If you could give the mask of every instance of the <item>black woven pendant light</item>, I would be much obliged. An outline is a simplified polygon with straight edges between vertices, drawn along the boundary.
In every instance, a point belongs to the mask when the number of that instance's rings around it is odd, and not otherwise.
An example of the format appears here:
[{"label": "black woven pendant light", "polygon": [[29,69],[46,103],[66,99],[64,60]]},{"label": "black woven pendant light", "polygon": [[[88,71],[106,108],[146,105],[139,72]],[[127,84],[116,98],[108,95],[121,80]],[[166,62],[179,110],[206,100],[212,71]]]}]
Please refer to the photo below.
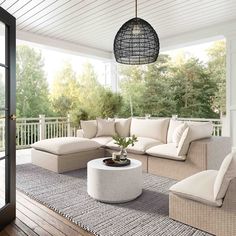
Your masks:
[{"label": "black woven pendant light", "polygon": [[136,17],[131,19],[125,23],[124,23],[115,36],[113,48],[114,48],[114,53],[116,61],[123,64],[136,65],[146,64],[155,62],[158,58],[160,45],[158,36],[156,32],[153,28],[149,23],[142,19],[137,17],[137,0],[135,2],[135,7]]}]

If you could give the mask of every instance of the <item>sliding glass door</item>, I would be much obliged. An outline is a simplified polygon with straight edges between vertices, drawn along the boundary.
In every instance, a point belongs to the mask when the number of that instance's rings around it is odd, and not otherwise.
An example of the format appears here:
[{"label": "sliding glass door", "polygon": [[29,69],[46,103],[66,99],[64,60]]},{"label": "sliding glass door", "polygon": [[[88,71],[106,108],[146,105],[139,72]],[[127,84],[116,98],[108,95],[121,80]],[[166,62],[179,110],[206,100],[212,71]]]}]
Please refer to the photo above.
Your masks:
[{"label": "sliding glass door", "polygon": [[15,53],[16,49],[15,46],[16,42],[15,33],[15,18],[3,9],[0,6],[0,230],[15,218],[15,180],[15,109],[15,61],[16,57]]}]

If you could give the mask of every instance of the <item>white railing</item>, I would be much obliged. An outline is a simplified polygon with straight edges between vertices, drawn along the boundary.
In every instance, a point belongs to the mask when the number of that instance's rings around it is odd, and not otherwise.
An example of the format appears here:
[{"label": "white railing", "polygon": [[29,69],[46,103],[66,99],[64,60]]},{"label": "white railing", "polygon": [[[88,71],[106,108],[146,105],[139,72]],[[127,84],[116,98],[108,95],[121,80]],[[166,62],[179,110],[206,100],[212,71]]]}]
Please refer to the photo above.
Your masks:
[{"label": "white railing", "polygon": [[[16,145],[17,149],[30,147],[29,146],[33,143],[40,140],[58,137],[62,137],[75,136],[76,132],[76,129],[71,127],[71,123],[70,116],[64,117],[46,117],[43,115],[41,115],[37,118],[18,118],[16,121]],[[3,120],[0,124],[0,150],[4,150],[5,130],[5,125]]]},{"label": "white railing", "polygon": [[212,122],[213,126],[213,136],[221,136],[222,134],[222,120],[220,119],[215,119],[199,118],[176,118],[179,120],[188,121],[203,122]]},{"label": "white railing", "polygon": [[[222,136],[222,125],[223,127],[222,120],[220,119],[216,119],[200,118],[182,118],[175,115],[174,115],[171,117],[177,120],[197,122],[212,122],[213,126],[213,134],[211,135],[216,136]],[[148,114],[144,117],[136,117],[139,118],[154,119],[158,119],[161,117],[152,117]]]},{"label": "white railing", "polygon": [[[71,126],[70,116],[64,117],[46,117],[43,115],[41,115],[37,118],[18,118],[16,121],[16,145],[17,149],[30,147],[29,146],[33,143],[40,140],[52,138],[61,137],[76,136],[76,129]],[[222,123],[221,119],[214,119],[192,118],[181,118],[173,117],[179,120],[190,121],[204,122],[209,121],[213,123],[213,136],[222,136]],[[5,137],[5,125],[3,120],[0,120],[0,150],[3,150],[5,145],[4,143]],[[144,118],[153,119],[158,119],[158,117],[153,117],[147,116]],[[140,116],[136,118],[141,118]]]}]

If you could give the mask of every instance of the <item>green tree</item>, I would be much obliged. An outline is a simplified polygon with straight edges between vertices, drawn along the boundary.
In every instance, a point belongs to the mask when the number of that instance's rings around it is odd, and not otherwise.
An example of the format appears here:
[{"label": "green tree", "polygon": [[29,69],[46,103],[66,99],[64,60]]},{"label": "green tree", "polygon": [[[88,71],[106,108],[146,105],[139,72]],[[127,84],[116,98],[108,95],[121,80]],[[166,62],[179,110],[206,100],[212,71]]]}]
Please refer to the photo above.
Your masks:
[{"label": "green tree", "polygon": [[173,98],[176,102],[176,110],[178,115],[184,117],[193,117],[210,118],[214,118],[218,115],[213,111],[212,107],[216,89],[216,84],[210,77],[206,67],[196,58],[192,58],[181,64],[177,67],[173,68],[173,77],[172,81],[173,93]]},{"label": "green tree", "polygon": [[52,87],[50,98],[53,108],[54,112],[61,116],[65,116],[70,113],[75,109],[77,108],[79,99],[79,92],[80,90],[78,81],[76,77],[76,73],[74,72],[71,64],[67,62],[68,63],[65,63],[63,67],[56,75],[53,82]]},{"label": "green tree", "polygon": [[166,55],[160,55],[157,62],[149,65],[139,66],[120,66],[121,80],[121,93],[124,99],[124,105],[122,109],[122,115],[128,116],[132,114],[136,116],[143,116],[146,114],[150,114],[153,116],[168,116],[175,113],[175,102],[172,100],[171,95],[170,84],[171,80],[170,75],[170,58]]},{"label": "green tree", "polygon": [[217,85],[217,88],[215,92],[215,98],[213,102],[213,106],[216,111],[221,114],[221,115],[226,113],[226,45],[224,40],[220,41],[218,41],[214,43],[212,47],[208,49],[208,55],[209,59],[208,64],[209,73],[212,80],[214,80]]},{"label": "green tree", "polygon": [[89,119],[93,119],[97,117],[101,116],[101,112],[99,103],[101,94],[103,90],[103,86],[98,82],[97,76],[92,65],[93,64],[87,63],[83,65],[83,71],[81,75],[79,76],[80,92],[79,96],[80,106],[86,113],[87,111],[88,117]]},{"label": "green tree", "polygon": [[44,72],[43,68],[44,64],[40,51],[36,51],[36,50],[27,46],[17,46],[16,55],[16,97],[17,117],[36,117],[40,114],[51,115],[51,110],[49,100],[49,95],[48,84]]},{"label": "green tree", "polygon": [[147,66],[147,70],[145,74],[145,88],[143,92],[142,99],[142,109],[144,114],[150,114],[153,116],[157,116],[161,117],[166,116],[170,116],[176,113],[176,102],[173,98],[172,84],[172,80],[170,70],[171,72],[170,57],[167,55],[160,55],[156,63],[151,64]]},{"label": "green tree", "polygon": [[119,68],[120,80],[121,78],[120,83],[121,95],[123,99],[123,105],[120,112],[120,116],[128,117],[133,115],[135,116],[139,116],[142,112],[142,107],[141,105],[142,101],[142,97],[143,91],[145,87],[144,75],[145,73],[145,66],[134,66],[120,65]]},{"label": "green tree", "polygon": [[105,117],[106,118],[110,117],[114,117],[118,115],[120,111],[122,104],[122,99],[121,95],[117,93],[113,93],[110,89],[104,88],[103,91],[101,89],[100,98],[98,102],[98,105],[100,109],[100,113],[101,117]]}]

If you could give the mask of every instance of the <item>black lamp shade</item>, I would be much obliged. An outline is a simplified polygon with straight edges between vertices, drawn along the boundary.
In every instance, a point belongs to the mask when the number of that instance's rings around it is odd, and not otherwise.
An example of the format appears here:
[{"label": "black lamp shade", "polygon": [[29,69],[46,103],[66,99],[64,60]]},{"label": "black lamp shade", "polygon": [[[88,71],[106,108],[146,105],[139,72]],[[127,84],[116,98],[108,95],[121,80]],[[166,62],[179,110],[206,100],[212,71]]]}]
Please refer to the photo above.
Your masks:
[{"label": "black lamp shade", "polygon": [[136,17],[123,24],[117,33],[114,40],[114,52],[115,58],[118,63],[133,65],[137,65],[146,64],[152,63],[156,61],[159,54],[159,49],[160,47],[158,35],[150,24],[144,20]]}]

